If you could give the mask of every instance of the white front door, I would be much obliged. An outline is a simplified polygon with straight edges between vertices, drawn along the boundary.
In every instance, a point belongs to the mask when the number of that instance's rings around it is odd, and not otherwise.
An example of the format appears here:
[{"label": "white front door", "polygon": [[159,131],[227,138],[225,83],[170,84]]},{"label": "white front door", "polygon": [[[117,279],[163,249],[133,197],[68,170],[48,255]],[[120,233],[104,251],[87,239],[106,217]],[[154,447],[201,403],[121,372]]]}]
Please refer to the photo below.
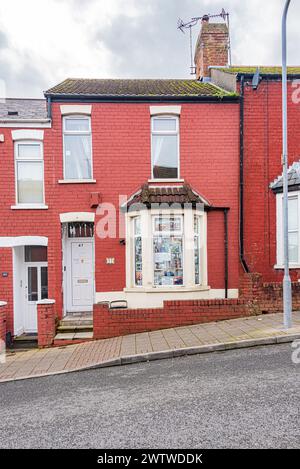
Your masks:
[{"label": "white front door", "polygon": [[79,312],[92,311],[94,300],[94,247],[93,240],[79,239],[69,239],[67,244],[68,260],[66,268],[67,284],[67,312]]},{"label": "white front door", "polygon": [[48,297],[48,268],[46,263],[26,263],[25,266],[26,271],[25,273],[26,277],[25,290],[25,301],[24,328],[24,332],[28,333],[33,332],[37,332],[37,302]]}]

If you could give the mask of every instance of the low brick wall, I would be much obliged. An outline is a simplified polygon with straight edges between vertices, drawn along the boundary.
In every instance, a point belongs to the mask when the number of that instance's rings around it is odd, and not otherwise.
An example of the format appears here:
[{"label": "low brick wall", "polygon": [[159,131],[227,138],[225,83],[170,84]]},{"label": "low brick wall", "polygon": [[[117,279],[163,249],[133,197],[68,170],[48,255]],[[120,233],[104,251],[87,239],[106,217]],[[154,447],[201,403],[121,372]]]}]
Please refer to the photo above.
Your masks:
[{"label": "low brick wall", "polygon": [[[246,300],[247,300],[257,307],[262,313],[274,313],[283,311],[283,292],[282,283],[274,282],[267,283],[262,281],[262,275],[258,274],[244,274],[240,283],[240,298]],[[292,294],[293,310],[295,311],[300,309],[300,282],[292,282]]]},{"label": "low brick wall", "polygon": [[94,339],[98,339],[114,337],[135,333],[151,331],[168,328],[209,322],[248,316],[257,314],[257,310],[256,306],[252,307],[248,300],[199,300],[195,301],[164,301],[164,308],[148,309],[132,309],[110,310],[107,304],[94,304],[93,317]]},{"label": "low brick wall", "polygon": [[38,347],[43,348],[49,347],[53,345],[54,339],[56,332],[56,309],[54,300],[44,300],[37,303],[38,327]]},{"label": "low brick wall", "polygon": [[7,303],[5,302],[0,302],[0,340],[2,340],[5,344],[6,340],[7,324]]}]

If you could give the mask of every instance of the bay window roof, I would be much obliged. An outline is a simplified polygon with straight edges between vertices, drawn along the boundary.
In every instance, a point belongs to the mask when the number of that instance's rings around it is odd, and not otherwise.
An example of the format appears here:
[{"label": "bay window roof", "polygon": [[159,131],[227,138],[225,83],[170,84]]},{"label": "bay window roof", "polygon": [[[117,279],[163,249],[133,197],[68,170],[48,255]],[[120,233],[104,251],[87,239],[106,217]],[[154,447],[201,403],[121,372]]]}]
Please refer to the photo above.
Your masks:
[{"label": "bay window roof", "polygon": [[136,193],[131,196],[123,207],[128,209],[135,205],[143,204],[149,207],[153,204],[166,204],[170,205],[175,204],[184,204],[191,203],[192,205],[201,204],[208,206],[212,205],[204,197],[191,188],[189,184],[186,183],[182,185],[164,186],[156,186],[149,184],[144,184]]},{"label": "bay window roof", "polygon": [[[288,172],[288,183],[289,191],[293,191],[298,190],[300,189],[300,161],[296,161],[298,162],[295,162],[289,167]],[[276,178],[274,182],[270,184],[270,188],[276,193],[284,192],[283,191],[283,175],[281,175],[277,178]]]}]

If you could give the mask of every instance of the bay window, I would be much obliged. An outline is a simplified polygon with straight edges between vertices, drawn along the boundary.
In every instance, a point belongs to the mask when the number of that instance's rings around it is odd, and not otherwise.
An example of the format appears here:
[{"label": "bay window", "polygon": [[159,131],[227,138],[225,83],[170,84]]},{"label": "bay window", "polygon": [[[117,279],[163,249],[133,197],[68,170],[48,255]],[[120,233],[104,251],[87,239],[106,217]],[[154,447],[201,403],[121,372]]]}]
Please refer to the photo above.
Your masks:
[{"label": "bay window", "polygon": [[64,152],[64,178],[67,180],[92,180],[92,147],[91,124],[91,120],[89,116],[80,116],[65,116],[63,119],[63,130]]},{"label": "bay window", "polygon": [[152,118],[151,124],[152,126],[152,178],[157,179],[175,179],[179,178],[179,118],[176,116],[157,116]]},{"label": "bay window", "polygon": [[174,212],[155,210],[157,209],[144,210],[127,214],[127,231],[129,238],[126,244],[127,266],[127,288],[138,288],[142,290],[162,291],[168,289],[183,289],[207,287],[206,242],[206,212],[182,208]]},{"label": "bay window", "polygon": [[[289,192],[288,203],[288,229],[289,251],[289,259],[290,267],[299,267],[300,263],[300,242],[299,233],[300,235],[299,224],[300,216],[299,191]],[[284,260],[283,251],[283,194],[277,194],[277,263],[277,267],[283,267]]]},{"label": "bay window", "polygon": [[43,151],[43,142],[26,140],[27,141],[19,141],[15,143],[15,163],[16,185],[16,201],[18,205],[42,205],[44,202],[44,174]]}]

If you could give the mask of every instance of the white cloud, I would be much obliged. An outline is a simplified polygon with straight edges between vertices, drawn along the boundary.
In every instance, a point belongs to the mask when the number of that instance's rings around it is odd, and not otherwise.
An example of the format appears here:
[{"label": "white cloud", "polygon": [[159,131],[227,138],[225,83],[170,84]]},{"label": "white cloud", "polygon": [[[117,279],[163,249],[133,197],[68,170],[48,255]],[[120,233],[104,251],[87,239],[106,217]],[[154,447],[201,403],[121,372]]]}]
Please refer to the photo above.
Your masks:
[{"label": "white cloud", "polygon": [[[193,16],[199,16],[205,13],[219,13],[224,6],[231,14],[231,29],[233,62],[240,64],[279,64],[281,55],[280,40],[281,14],[285,0],[252,0],[248,2],[237,0],[42,0],[2,0],[0,7],[0,78],[6,81],[7,93],[11,96],[41,96],[42,91],[67,77],[178,77],[189,76],[189,52],[188,35],[183,36],[176,28],[177,18],[181,17],[186,20]],[[300,13],[300,4],[292,1],[289,18],[289,63],[294,65],[300,62],[298,55],[298,20]],[[194,37],[199,32],[197,26],[194,30]]]}]

